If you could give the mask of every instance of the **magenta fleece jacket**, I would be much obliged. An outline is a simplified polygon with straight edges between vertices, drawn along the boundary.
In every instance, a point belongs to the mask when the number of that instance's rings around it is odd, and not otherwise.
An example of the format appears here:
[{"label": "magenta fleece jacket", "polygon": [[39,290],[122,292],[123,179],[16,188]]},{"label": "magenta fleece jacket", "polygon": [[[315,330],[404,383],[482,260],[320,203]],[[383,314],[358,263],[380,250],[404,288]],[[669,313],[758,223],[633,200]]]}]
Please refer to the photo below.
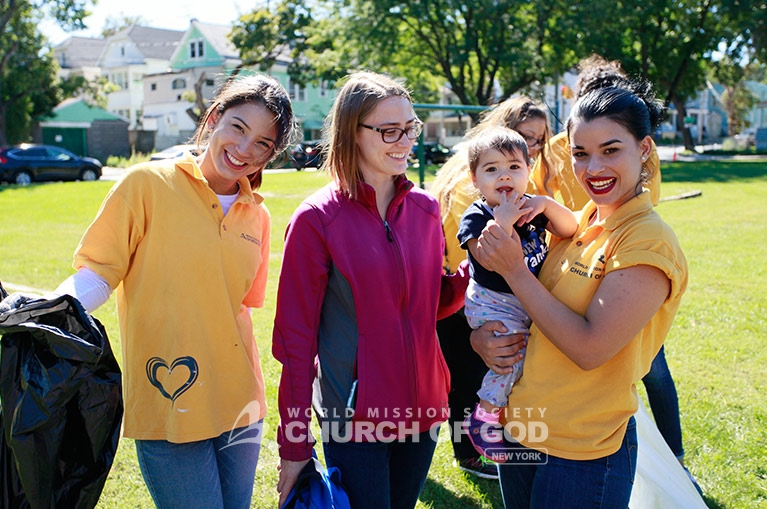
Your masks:
[{"label": "magenta fleece jacket", "polygon": [[403,177],[398,178],[396,194],[383,221],[377,211],[374,190],[362,182],[358,187],[358,199],[352,199],[338,191],[336,184],[329,184],[305,200],[296,210],[288,226],[279,284],[272,353],[283,366],[279,390],[280,425],[277,432],[281,458],[298,461],[310,458],[314,440],[308,431],[313,407],[323,431],[340,440],[366,441],[397,438],[430,430],[448,417],[449,374],[438,343],[435,327],[437,320],[461,309],[468,280],[464,264],[453,277],[443,274],[444,243],[437,201]]}]

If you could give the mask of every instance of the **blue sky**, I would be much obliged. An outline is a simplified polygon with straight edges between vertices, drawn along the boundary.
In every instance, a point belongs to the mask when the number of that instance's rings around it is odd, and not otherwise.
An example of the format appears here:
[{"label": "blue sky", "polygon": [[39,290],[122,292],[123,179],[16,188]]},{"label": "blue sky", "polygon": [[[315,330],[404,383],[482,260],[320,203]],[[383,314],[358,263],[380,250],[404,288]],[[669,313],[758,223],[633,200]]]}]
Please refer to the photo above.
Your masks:
[{"label": "blue sky", "polygon": [[200,21],[217,24],[231,24],[241,13],[253,10],[260,3],[256,0],[98,0],[97,5],[89,8],[93,14],[85,20],[89,30],[67,33],[63,31],[54,23],[47,20],[40,25],[42,31],[54,45],[60,43],[70,36],[93,37],[99,36],[107,18],[121,19],[125,16],[142,16],[150,27],[183,30],[187,29],[190,18],[196,18]]}]

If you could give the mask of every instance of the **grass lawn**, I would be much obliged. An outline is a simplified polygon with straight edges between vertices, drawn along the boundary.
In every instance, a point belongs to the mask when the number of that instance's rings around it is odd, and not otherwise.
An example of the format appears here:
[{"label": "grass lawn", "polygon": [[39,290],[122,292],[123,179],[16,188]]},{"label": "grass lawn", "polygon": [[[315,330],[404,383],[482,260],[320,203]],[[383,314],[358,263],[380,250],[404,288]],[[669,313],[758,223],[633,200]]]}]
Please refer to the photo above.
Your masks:
[{"label": "grass lawn", "polygon": [[[688,465],[705,492],[709,508],[754,508],[767,506],[767,369],[767,311],[767,256],[760,246],[767,236],[767,162],[719,162],[671,163],[663,166],[663,198],[701,190],[700,197],[662,202],[657,210],[675,230],[686,253],[690,269],[690,283],[667,342],[666,355],[677,385]],[[82,234],[111,186],[112,182],[36,184],[28,187],[0,186],[0,281],[49,291],[71,273],[71,256]],[[254,325],[267,385],[267,400],[271,407],[266,420],[267,429],[258,468],[252,507],[276,508],[277,454],[274,431],[277,422],[276,391],[281,366],[272,358],[270,341],[284,230],[291,213],[302,199],[327,181],[323,174],[302,172],[266,174],[262,191],[273,218],[272,254],[266,307],[254,312]],[[452,451],[444,431],[418,508],[493,508],[502,506],[497,482],[469,478],[452,465]],[[123,439],[99,505],[103,508],[153,507],[142,481],[131,440]],[[94,314],[105,324],[118,358],[120,354],[114,297]],[[427,182],[433,175],[434,167],[427,169]],[[418,173],[411,173],[410,178],[418,183]]]}]

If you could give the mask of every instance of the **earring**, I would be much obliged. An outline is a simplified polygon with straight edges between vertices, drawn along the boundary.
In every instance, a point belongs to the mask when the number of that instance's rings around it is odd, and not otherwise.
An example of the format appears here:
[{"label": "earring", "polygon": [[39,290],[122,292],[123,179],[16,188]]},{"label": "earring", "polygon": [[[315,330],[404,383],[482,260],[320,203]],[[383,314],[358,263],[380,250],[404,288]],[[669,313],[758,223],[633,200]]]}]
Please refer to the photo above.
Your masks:
[{"label": "earring", "polygon": [[645,157],[642,157],[643,162],[640,173],[640,179],[642,187],[648,187],[651,176],[651,173],[649,169],[646,164],[644,164]]}]

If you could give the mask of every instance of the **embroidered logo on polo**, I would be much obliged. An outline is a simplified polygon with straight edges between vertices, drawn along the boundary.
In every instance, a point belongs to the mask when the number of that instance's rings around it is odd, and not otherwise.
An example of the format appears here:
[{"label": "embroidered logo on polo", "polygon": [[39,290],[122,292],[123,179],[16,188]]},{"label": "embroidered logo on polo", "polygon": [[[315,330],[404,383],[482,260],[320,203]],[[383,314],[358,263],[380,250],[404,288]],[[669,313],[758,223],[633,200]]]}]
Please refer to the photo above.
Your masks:
[{"label": "embroidered logo on polo", "polygon": [[257,238],[251,235],[245,233],[241,233],[240,238],[244,239],[245,240],[258,246],[262,245],[261,244],[261,241]]},{"label": "embroidered logo on polo", "polygon": [[[194,384],[198,377],[198,365],[195,359],[189,356],[175,358],[169,366],[167,361],[159,357],[153,357],[148,360],[146,366],[146,372],[150,383],[158,389],[162,395],[173,403]],[[183,373],[179,379],[177,368],[182,368],[181,371],[187,371],[187,376],[184,380]]]},{"label": "embroidered logo on polo", "polygon": [[590,267],[587,265],[579,261],[575,261],[569,269],[570,272],[584,278],[594,279],[597,280],[604,277],[605,268],[604,267],[606,262],[604,253],[599,253],[596,260]]}]

